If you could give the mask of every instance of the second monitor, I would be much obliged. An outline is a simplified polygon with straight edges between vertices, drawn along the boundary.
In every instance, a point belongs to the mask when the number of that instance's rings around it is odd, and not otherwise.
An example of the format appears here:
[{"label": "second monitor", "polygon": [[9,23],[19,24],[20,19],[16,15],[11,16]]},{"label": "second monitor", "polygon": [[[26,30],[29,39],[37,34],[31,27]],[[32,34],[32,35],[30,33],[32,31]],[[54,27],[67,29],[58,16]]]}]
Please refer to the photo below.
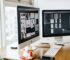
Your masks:
[{"label": "second monitor", "polygon": [[70,35],[70,10],[44,10],[42,11],[43,19],[43,24],[42,22],[43,26],[43,37],[55,37],[55,38],[54,41],[55,39],[55,44],[63,45],[67,43],[68,42],[64,42],[63,37],[63,36],[67,36]]},{"label": "second monitor", "polygon": [[61,36],[70,35],[70,10],[44,10],[42,11],[43,17],[43,37],[54,36]]}]

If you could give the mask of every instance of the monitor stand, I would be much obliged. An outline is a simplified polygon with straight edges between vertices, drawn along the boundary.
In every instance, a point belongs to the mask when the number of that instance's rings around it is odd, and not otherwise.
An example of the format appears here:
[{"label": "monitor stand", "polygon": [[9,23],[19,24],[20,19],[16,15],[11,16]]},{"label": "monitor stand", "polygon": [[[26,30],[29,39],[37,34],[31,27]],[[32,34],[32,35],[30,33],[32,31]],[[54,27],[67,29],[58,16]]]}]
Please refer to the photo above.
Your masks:
[{"label": "monitor stand", "polygon": [[63,37],[64,36],[60,36],[58,37],[54,37],[55,43],[56,45],[60,45],[64,46]]}]

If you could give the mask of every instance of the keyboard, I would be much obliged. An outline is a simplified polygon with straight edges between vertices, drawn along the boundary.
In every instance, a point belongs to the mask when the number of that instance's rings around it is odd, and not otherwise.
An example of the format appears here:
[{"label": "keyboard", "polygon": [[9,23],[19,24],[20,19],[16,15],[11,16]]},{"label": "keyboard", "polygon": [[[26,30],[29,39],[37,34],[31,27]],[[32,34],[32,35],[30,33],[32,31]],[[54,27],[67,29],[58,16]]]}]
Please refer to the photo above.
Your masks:
[{"label": "keyboard", "polygon": [[43,55],[46,56],[55,57],[55,56],[61,48],[61,46],[59,47],[57,46],[55,47],[56,46],[52,47]]}]

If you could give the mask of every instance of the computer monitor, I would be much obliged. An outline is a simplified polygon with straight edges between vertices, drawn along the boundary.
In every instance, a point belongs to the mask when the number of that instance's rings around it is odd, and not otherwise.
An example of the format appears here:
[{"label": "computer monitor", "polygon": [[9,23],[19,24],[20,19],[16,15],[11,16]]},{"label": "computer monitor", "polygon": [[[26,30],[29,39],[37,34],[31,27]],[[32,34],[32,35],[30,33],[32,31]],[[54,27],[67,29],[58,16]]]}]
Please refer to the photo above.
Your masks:
[{"label": "computer monitor", "polygon": [[[56,37],[59,38],[57,37],[62,38],[61,36],[66,36],[70,35],[70,10],[43,10],[42,13],[43,18],[42,16],[43,31],[43,37]],[[58,40],[59,40],[59,39],[58,38]],[[60,41],[61,43],[61,40]],[[58,42],[57,41],[57,43],[58,43]]]},{"label": "computer monitor", "polygon": [[22,6],[17,6],[17,10],[18,20],[18,36],[19,44],[23,43],[35,37],[39,36],[39,8],[30,7]]}]

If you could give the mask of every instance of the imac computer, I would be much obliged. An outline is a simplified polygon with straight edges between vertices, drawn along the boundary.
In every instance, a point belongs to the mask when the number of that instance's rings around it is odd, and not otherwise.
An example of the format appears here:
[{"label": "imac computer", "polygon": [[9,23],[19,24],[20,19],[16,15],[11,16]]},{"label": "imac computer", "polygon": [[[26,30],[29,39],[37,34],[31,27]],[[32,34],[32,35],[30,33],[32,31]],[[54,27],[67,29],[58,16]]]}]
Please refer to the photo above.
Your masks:
[{"label": "imac computer", "polygon": [[31,43],[32,40],[36,41],[37,39],[38,41],[39,31],[39,8],[30,7],[22,6],[17,6],[17,10],[18,20],[18,37],[19,43],[21,46],[22,47]]},{"label": "imac computer", "polygon": [[43,37],[54,37],[55,39],[55,43],[58,44],[64,44],[66,42],[63,42],[63,36],[67,36],[70,35],[70,10],[43,10],[42,13],[43,19],[42,17],[42,22],[43,26],[42,24],[43,28]]}]

